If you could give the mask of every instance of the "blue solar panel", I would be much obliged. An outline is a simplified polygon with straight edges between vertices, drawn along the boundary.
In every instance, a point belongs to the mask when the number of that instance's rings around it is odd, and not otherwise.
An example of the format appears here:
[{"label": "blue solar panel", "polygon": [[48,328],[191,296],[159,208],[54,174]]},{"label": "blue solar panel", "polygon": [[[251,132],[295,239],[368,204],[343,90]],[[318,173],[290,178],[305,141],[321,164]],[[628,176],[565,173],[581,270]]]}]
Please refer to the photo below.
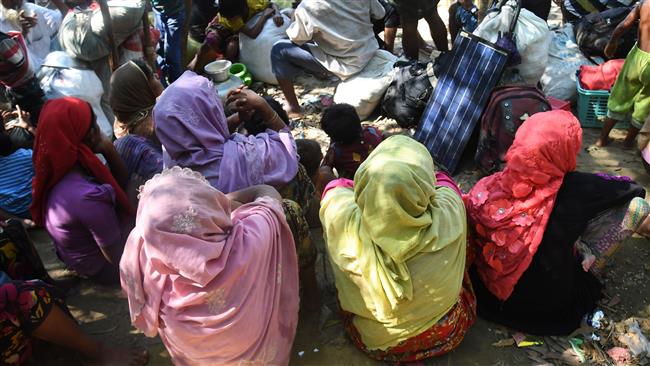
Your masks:
[{"label": "blue solar panel", "polygon": [[450,172],[454,172],[470,137],[488,101],[491,91],[497,84],[501,76],[508,57],[507,52],[493,44],[463,31],[455,40],[453,49],[444,65],[436,87],[429,101],[415,134],[415,138],[426,146],[437,164]]}]

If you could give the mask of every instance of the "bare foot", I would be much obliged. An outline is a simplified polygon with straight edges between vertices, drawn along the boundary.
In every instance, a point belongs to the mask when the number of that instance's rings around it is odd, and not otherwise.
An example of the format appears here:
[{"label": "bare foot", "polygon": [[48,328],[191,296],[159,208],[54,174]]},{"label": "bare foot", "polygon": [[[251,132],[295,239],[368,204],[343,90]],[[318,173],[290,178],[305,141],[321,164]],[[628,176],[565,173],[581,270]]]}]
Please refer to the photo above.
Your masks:
[{"label": "bare foot", "polygon": [[286,110],[286,111],[288,115],[289,119],[293,120],[297,120],[301,119],[304,115],[304,113],[301,108],[297,108],[297,109],[290,107],[289,106]]},{"label": "bare foot", "polygon": [[100,355],[88,365],[97,366],[143,366],[147,364],[149,360],[149,355],[148,351],[141,349],[117,347],[103,346]]},{"label": "bare foot", "polygon": [[611,139],[609,137],[605,137],[607,138],[600,137],[595,144],[596,147],[603,147],[608,145],[611,143]]}]

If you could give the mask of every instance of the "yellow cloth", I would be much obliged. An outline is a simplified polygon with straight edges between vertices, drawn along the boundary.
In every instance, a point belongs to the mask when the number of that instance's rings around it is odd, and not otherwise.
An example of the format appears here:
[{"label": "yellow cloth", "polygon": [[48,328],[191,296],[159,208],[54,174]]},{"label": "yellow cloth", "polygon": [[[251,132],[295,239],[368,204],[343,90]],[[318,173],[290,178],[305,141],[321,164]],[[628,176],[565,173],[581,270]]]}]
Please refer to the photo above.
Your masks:
[{"label": "yellow cloth", "polygon": [[243,19],[239,16],[232,18],[226,18],[219,15],[218,16],[219,23],[225,28],[233,32],[233,33],[237,33],[244,27],[245,23],[253,17],[257,13],[265,9],[269,6],[269,0],[247,0],[248,10],[247,20]]},{"label": "yellow cloth", "polygon": [[435,186],[434,164],[426,148],[415,140],[405,136],[394,136],[381,143],[360,167],[355,175],[355,189],[337,187],[328,192],[323,200],[320,215],[336,282],[340,304],[344,310],[354,314],[354,324],[367,348],[385,350],[428,329],[441,319],[456,303],[460,294],[465,265],[467,224],[464,205],[460,197],[450,188]]}]

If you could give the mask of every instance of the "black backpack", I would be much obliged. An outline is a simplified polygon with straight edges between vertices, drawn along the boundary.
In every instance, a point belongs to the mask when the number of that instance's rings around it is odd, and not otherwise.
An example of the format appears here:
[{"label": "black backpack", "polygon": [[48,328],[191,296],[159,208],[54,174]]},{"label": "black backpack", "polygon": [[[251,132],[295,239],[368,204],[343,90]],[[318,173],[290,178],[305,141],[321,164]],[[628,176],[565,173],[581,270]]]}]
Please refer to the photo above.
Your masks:
[{"label": "black backpack", "polygon": [[[634,7],[621,7],[607,10],[598,13],[588,14],[581,20],[577,24],[574,29],[577,43],[582,52],[588,57],[593,56],[605,57],[604,50],[611,37],[614,30],[627,16]],[[614,58],[625,58],[636,42],[638,33],[638,21],[634,26],[627,31],[620,39],[620,43]]]},{"label": "black backpack", "polygon": [[432,93],[433,89],[427,74],[427,64],[418,62],[410,63],[400,61],[395,64],[395,67],[399,67],[395,75],[384,96],[382,103],[382,111],[385,116],[395,119],[402,128],[409,128],[417,126]]}]

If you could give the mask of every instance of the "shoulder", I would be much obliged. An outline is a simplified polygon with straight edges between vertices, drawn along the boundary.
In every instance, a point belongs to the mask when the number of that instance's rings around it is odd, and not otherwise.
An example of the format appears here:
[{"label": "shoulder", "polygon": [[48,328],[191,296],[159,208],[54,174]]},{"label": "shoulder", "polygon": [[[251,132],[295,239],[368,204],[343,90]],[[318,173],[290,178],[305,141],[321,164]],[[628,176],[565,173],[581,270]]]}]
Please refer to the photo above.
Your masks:
[{"label": "shoulder", "polygon": [[80,207],[96,206],[98,204],[106,204],[115,205],[115,190],[111,185],[98,183],[89,178],[73,172],[66,175],[54,186],[50,194],[50,200],[54,199],[58,202],[66,202],[70,204],[74,204]]}]

